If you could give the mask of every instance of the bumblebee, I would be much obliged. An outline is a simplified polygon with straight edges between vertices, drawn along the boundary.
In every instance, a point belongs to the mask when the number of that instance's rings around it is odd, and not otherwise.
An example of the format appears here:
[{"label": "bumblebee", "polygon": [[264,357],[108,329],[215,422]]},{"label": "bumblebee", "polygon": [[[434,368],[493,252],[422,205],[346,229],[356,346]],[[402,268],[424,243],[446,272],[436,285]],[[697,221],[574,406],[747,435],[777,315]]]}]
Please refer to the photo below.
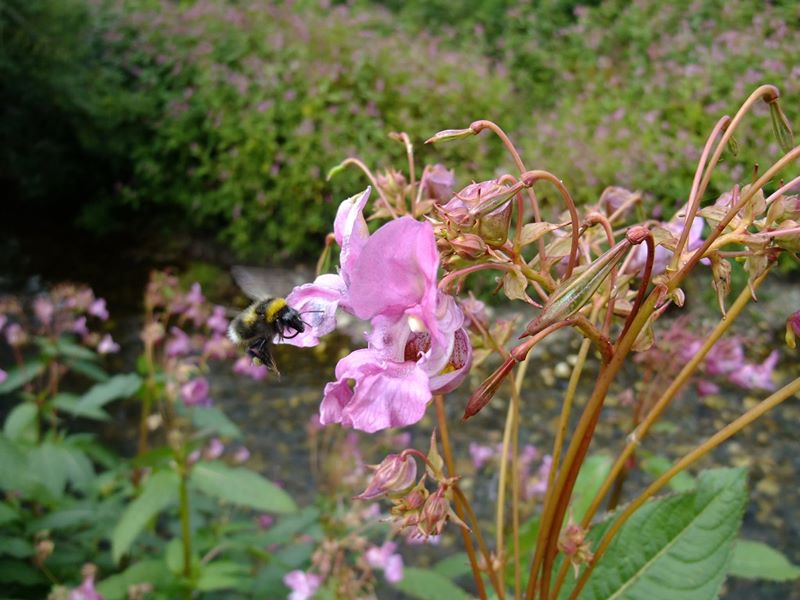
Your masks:
[{"label": "bumblebee", "polygon": [[275,340],[291,339],[305,331],[305,324],[299,312],[288,305],[285,299],[280,297],[265,297],[262,287],[250,270],[239,267],[233,269],[233,276],[245,292],[256,301],[234,318],[228,328],[228,336],[234,344],[245,348],[255,364],[264,364],[271,370],[278,372],[271,352],[271,348]]}]

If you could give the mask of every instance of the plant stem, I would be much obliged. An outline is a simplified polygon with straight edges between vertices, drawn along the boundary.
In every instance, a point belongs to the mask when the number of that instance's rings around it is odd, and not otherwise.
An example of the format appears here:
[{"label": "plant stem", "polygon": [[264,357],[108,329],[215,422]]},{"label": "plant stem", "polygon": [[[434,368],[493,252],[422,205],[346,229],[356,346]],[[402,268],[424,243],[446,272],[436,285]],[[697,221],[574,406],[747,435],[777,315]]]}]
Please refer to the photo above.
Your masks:
[{"label": "plant stem", "polygon": [[[192,556],[191,543],[190,512],[188,489],[189,468],[187,462],[185,448],[180,448],[179,471],[180,476],[179,495],[179,507],[181,531],[183,555],[183,575],[187,581],[191,578],[192,572]],[[191,598],[191,591],[188,587],[184,589],[184,598]]]},{"label": "plant stem", "polygon": [[595,566],[609,545],[614,536],[634,512],[670,481],[673,477],[704,456],[712,450],[775,407],[800,391],[800,378],[798,378],[765,399],[719,431],[699,446],[677,461],[638,497],[626,507],[605,533],[594,553],[594,559],[589,563],[579,579],[569,598],[575,599],[583,588]]},{"label": "plant stem", "polygon": [[[455,477],[455,469],[446,421],[443,396],[437,393],[434,398],[439,429],[446,466],[450,477]],[[483,600],[487,600],[487,596],[470,533],[461,527],[465,547],[470,563],[479,597]],[[469,506],[463,494],[456,493],[454,502],[456,514],[463,522],[465,510]],[[484,558],[491,577],[491,557],[486,553]],[[472,526],[479,532],[477,521]],[[458,488],[454,485],[454,489],[458,492]]]}]

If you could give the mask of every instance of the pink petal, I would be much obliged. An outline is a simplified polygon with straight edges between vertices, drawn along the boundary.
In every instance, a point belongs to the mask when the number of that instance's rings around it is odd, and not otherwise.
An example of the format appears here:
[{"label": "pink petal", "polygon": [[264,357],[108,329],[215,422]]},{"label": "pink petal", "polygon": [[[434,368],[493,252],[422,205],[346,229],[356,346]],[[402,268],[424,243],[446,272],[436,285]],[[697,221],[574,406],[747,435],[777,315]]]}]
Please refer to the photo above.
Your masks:
[{"label": "pink petal", "polygon": [[352,272],[349,287],[350,304],[355,315],[363,319],[370,319],[379,314],[398,316],[404,313],[418,317],[430,329],[436,329],[435,316],[437,294],[436,281],[438,266],[438,256],[432,226],[428,223],[418,222],[408,216],[386,223],[368,239]]},{"label": "pink petal", "polygon": [[325,274],[316,278],[314,282],[296,287],[286,298],[287,303],[301,314],[302,319],[307,326],[304,332],[300,333],[294,338],[281,340],[281,343],[291,344],[300,347],[308,347],[317,345],[321,337],[336,329],[336,319],[335,314],[339,304],[343,301],[346,291],[345,283],[341,276],[333,274]]},{"label": "pink petal", "polygon": [[[399,362],[388,360],[373,350],[363,349],[352,353],[337,363],[336,369],[337,381],[326,385],[320,412],[321,424],[326,425],[334,422],[370,433],[390,427],[401,427],[418,422],[423,416],[431,396],[426,375],[414,361]],[[353,386],[349,386],[349,380],[355,381]]]},{"label": "pink petal", "polygon": [[360,194],[351,197],[343,201],[338,208],[334,224],[334,235],[337,242],[341,246],[340,259],[341,271],[345,281],[349,283],[351,269],[358,259],[363,248],[369,237],[369,232],[366,221],[363,216],[363,210],[370,195],[371,187],[367,187],[365,191]]}]

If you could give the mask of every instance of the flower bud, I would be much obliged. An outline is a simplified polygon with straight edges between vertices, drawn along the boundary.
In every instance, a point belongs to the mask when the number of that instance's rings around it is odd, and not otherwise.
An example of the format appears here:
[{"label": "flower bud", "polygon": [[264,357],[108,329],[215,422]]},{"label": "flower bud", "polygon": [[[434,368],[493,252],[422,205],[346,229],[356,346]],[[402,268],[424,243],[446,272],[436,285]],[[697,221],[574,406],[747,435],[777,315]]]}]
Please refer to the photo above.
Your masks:
[{"label": "flower bud", "polygon": [[454,250],[460,257],[470,259],[476,259],[482,256],[486,253],[486,245],[483,239],[478,235],[470,233],[465,233],[450,241],[450,243]]},{"label": "flower bud", "polygon": [[800,335],[800,311],[796,311],[787,318],[786,325],[786,342],[789,347],[794,349],[796,346],[796,337]]},{"label": "flower bud", "polygon": [[[779,224],[773,233],[776,245],[786,250],[793,252],[800,251],[800,223],[793,220],[785,220]],[[783,230],[787,230],[786,233],[782,233]]]},{"label": "flower bud", "polygon": [[399,454],[390,454],[380,464],[369,466],[375,471],[369,482],[366,490],[353,498],[365,500],[371,500],[386,495],[394,496],[402,494],[410,489],[414,485],[416,478],[416,463],[413,458]]},{"label": "flower bud", "polygon": [[773,101],[769,102],[770,115],[772,123],[773,131],[777,139],[782,150],[787,153],[793,149],[794,145],[794,138],[791,126],[788,119],[781,109],[777,97]]},{"label": "flower bud", "polygon": [[558,549],[565,554],[572,564],[575,572],[575,576],[578,577],[579,568],[581,564],[586,564],[593,559],[593,554],[589,548],[589,543],[585,540],[587,531],[574,522],[570,516],[569,522],[558,541]]},{"label": "flower bud", "polygon": [[455,181],[454,172],[437,163],[432,166],[428,172],[424,181],[428,197],[437,202],[445,202],[451,198],[453,193],[453,188]]},{"label": "flower bud", "polygon": [[425,141],[426,144],[431,143],[443,142],[462,139],[472,136],[477,133],[470,128],[464,129],[451,129],[439,131],[431,137]]}]

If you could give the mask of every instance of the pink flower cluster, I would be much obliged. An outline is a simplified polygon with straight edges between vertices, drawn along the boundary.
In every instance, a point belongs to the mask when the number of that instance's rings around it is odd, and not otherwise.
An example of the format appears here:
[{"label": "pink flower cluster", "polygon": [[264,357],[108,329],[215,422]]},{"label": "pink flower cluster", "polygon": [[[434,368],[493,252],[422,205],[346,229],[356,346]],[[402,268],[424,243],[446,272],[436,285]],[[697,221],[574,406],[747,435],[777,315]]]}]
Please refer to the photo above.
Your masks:
[{"label": "pink flower cluster", "polygon": [[433,394],[451,391],[461,383],[471,366],[472,349],[464,325],[464,316],[454,299],[437,289],[438,255],[432,226],[406,216],[389,222],[370,235],[362,212],[371,192],[369,188],[362,193],[346,200],[339,207],[334,225],[334,236],[341,248],[339,273],[322,275],[313,282],[295,288],[287,298],[289,304],[310,318],[306,331],[286,343],[302,346],[313,346],[336,326],[335,314],[338,308],[370,322],[371,328],[366,334],[367,348],[356,350],[341,360],[335,369],[336,381],[326,384],[319,419],[323,425],[335,423],[369,432],[416,423],[421,419]]}]

